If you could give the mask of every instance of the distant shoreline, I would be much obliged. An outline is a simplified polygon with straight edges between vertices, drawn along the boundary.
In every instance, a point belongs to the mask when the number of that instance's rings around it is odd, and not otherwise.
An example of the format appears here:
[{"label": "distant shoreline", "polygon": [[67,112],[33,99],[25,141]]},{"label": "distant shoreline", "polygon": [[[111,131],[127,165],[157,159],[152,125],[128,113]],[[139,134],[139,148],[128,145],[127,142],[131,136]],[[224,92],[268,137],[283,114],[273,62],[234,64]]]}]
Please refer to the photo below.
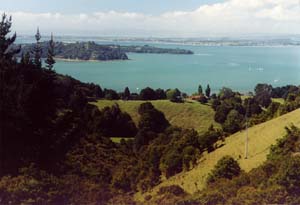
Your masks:
[{"label": "distant shoreline", "polygon": [[58,61],[69,62],[111,62],[126,61],[131,59],[127,59],[121,60],[122,59],[110,60],[93,60],[91,59],[87,60],[79,59],[75,59],[65,58],[55,57],[54,59]]}]

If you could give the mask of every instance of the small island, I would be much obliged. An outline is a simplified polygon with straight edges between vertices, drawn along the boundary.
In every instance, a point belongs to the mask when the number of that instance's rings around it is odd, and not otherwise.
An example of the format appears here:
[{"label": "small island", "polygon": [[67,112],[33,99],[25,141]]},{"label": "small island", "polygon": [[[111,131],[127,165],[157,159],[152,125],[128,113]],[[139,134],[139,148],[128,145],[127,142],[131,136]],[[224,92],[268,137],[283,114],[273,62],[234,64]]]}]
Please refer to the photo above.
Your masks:
[{"label": "small island", "polygon": [[[99,45],[92,41],[87,42],[66,43],[62,42],[55,42],[55,56],[57,59],[68,60],[98,61],[119,60],[127,60],[129,59],[126,53],[130,52],[133,53],[143,53],[166,54],[193,54],[193,52],[189,50],[182,49],[176,48],[177,49],[165,48],[160,48],[146,45],[142,46],[131,46],[109,45]],[[16,57],[20,57],[23,54],[27,53],[27,52],[31,53],[34,48],[35,44],[22,44],[21,46],[22,52]],[[41,43],[42,53],[42,58],[46,58],[49,44],[48,40]]]}]

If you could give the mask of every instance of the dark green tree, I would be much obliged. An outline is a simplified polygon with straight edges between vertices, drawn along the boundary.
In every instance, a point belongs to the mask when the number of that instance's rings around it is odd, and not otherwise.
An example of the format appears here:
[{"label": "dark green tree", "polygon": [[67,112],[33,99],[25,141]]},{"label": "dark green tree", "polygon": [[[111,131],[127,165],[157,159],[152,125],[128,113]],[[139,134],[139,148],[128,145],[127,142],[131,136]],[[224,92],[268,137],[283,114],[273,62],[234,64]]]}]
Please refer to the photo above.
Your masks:
[{"label": "dark green tree", "polygon": [[129,100],[131,95],[130,91],[128,87],[126,87],[124,91],[124,100]]},{"label": "dark green tree", "polygon": [[166,99],[167,98],[166,93],[164,90],[159,88],[160,89],[158,89],[154,92],[156,92],[156,95],[157,99]]},{"label": "dark green tree", "polygon": [[203,94],[203,90],[201,85],[199,85],[198,88],[198,94],[201,95]]},{"label": "dark green tree", "polygon": [[139,114],[141,115],[140,117],[140,121],[138,125],[139,128],[159,133],[162,132],[170,125],[165,116],[162,112],[154,108],[152,104],[150,102],[146,102],[146,103],[141,104],[138,110]]},{"label": "dark green tree", "polygon": [[241,130],[242,127],[243,117],[239,112],[235,110],[231,110],[227,116],[226,120],[222,127],[224,131],[230,133],[234,133],[240,130]]},{"label": "dark green tree", "polygon": [[117,103],[111,107],[106,107],[101,110],[99,114],[100,115],[95,116],[93,120],[95,122],[96,126],[96,130],[94,130],[98,133],[102,133],[104,137],[132,137],[136,135],[137,131],[137,129],[129,114],[125,112],[122,112]]},{"label": "dark green tree", "polygon": [[255,88],[255,99],[260,105],[264,107],[268,107],[272,101],[271,100],[272,86],[267,84],[257,84]]},{"label": "dark green tree", "polygon": [[118,94],[115,90],[110,89],[106,89],[105,87],[104,92],[104,98],[110,100],[118,100],[120,98]]},{"label": "dark green tree", "polygon": [[212,183],[221,178],[231,179],[234,177],[239,175],[241,171],[241,169],[237,161],[230,156],[224,156],[219,160],[212,171],[209,175],[207,181],[208,183]]},{"label": "dark green tree", "polygon": [[178,151],[179,150],[175,148],[167,151],[167,152],[161,159],[160,165],[160,169],[165,175],[168,179],[171,176],[175,175],[177,173],[181,172],[183,167],[182,164],[182,154]]},{"label": "dark green tree", "polygon": [[222,100],[234,97],[235,95],[235,93],[229,88],[224,87],[220,90],[219,94],[219,98]]},{"label": "dark green tree", "polygon": [[228,113],[229,113],[231,108],[226,105],[226,104],[223,103],[217,107],[216,110],[214,118],[216,122],[220,123],[224,123],[227,117]]},{"label": "dark green tree", "polygon": [[0,59],[12,60],[12,57],[20,51],[20,50],[19,46],[17,49],[15,46],[12,46],[15,41],[17,36],[15,32],[11,37],[8,37],[8,35],[11,31],[12,19],[10,16],[8,19],[6,14],[3,14],[2,17],[0,24]]},{"label": "dark green tree", "polygon": [[207,97],[209,98],[210,96],[211,90],[209,84],[208,84],[206,89],[205,92]]},{"label": "dark green tree", "polygon": [[31,61],[30,53],[28,52],[26,52],[24,56],[23,63],[26,65],[32,64],[32,59]]},{"label": "dark green tree", "polygon": [[140,93],[140,96],[141,100],[154,100],[158,99],[156,97],[156,93],[152,88],[148,87],[147,87],[143,89],[142,89]]},{"label": "dark green tree", "polygon": [[166,93],[167,99],[168,99],[172,102],[179,102],[177,103],[183,102],[181,95],[180,89],[179,91],[176,87],[176,89],[170,90],[169,89]]},{"label": "dark green tree", "polygon": [[203,95],[201,95],[198,100],[200,103],[204,104],[208,102],[208,99]]},{"label": "dark green tree", "polygon": [[40,43],[41,36],[39,30],[39,28],[37,28],[37,32],[35,36],[36,42],[35,46],[33,50],[34,59],[33,61],[34,65],[38,68],[41,68],[42,66],[41,57],[42,53],[42,49]]},{"label": "dark green tree", "polygon": [[53,69],[53,65],[57,62],[54,59],[55,54],[54,49],[55,44],[53,39],[53,35],[51,33],[51,38],[49,42],[48,52],[47,55],[47,59],[45,60],[46,66],[49,70],[52,70]]}]

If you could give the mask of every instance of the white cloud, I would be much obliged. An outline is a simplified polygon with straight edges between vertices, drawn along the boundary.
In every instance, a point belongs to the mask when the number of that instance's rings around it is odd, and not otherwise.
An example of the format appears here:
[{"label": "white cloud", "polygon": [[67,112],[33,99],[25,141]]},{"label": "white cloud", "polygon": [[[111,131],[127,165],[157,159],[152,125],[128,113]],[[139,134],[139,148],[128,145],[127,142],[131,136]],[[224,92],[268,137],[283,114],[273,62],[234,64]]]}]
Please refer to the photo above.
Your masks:
[{"label": "white cloud", "polygon": [[20,33],[29,32],[34,33],[37,26],[46,32],[52,31],[56,33],[63,34],[110,35],[167,36],[201,36],[220,35],[261,34],[300,34],[300,0],[229,0],[222,3],[218,3],[210,5],[204,5],[192,11],[175,11],[164,13],[160,15],[146,15],[141,13],[121,12],[112,11],[106,12],[72,14],[52,13],[40,13],[14,12],[8,13],[13,16],[14,29]]}]

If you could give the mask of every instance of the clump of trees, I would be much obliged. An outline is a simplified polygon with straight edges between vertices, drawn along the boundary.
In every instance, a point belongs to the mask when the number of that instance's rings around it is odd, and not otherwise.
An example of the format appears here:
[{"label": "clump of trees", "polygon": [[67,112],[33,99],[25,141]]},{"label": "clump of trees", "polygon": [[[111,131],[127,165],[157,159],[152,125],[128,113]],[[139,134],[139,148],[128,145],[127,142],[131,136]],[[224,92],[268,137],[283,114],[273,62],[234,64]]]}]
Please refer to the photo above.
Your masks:
[{"label": "clump of trees", "polygon": [[[258,84],[255,88],[255,94],[253,97],[249,96],[242,101],[241,94],[233,91],[229,88],[222,88],[219,94],[216,98],[212,98],[211,101],[212,107],[215,111],[215,115],[214,117],[215,121],[221,124],[224,131],[228,133],[233,133],[243,129],[247,122],[249,126],[261,123],[273,118],[294,110],[300,107],[300,99],[299,88],[295,87],[290,88],[290,93],[284,88],[280,89],[274,88],[270,85],[264,84]],[[281,104],[277,102],[272,102],[272,96],[280,96],[281,92],[283,97],[283,95],[287,95],[285,102]]]},{"label": "clump of trees", "polygon": [[230,156],[224,156],[219,160],[212,171],[209,175],[207,181],[208,183],[212,183],[217,181],[218,180],[223,178],[227,179],[231,179],[239,175],[241,171],[241,169],[238,163],[235,159]]},{"label": "clump of trees", "polygon": [[179,91],[176,87],[176,89],[171,89],[167,90],[166,95],[167,99],[171,101],[172,102],[179,103],[183,102],[183,100],[180,90]]},{"label": "clump of trees", "polygon": [[108,137],[132,137],[136,135],[137,131],[137,129],[132,119],[129,114],[121,111],[117,103],[111,107],[106,107],[99,111],[95,109],[93,113],[92,119],[95,123],[95,130],[103,135],[103,136]]}]

